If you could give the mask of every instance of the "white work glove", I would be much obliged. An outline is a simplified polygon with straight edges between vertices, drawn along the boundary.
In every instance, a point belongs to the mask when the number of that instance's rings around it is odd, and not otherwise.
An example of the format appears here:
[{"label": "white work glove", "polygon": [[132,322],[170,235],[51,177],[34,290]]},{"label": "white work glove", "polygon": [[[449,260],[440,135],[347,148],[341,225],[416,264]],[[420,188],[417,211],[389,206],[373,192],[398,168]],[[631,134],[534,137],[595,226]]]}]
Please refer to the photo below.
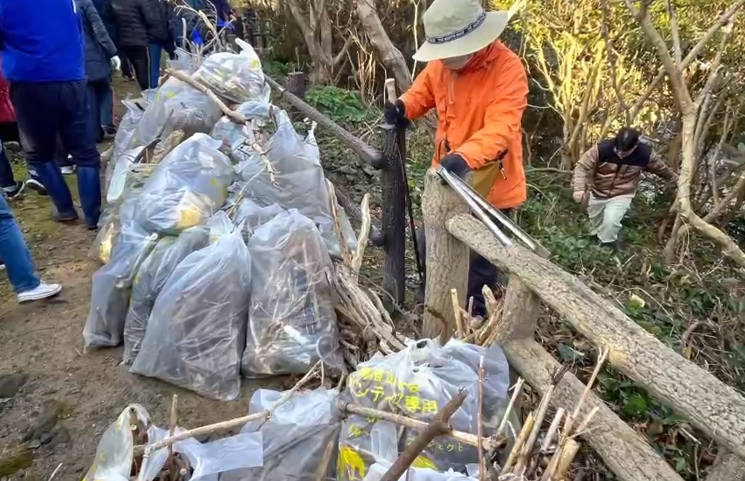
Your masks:
[{"label": "white work glove", "polygon": [[115,55],[109,59],[110,65],[113,70],[118,71],[121,69],[121,61],[119,57]]}]

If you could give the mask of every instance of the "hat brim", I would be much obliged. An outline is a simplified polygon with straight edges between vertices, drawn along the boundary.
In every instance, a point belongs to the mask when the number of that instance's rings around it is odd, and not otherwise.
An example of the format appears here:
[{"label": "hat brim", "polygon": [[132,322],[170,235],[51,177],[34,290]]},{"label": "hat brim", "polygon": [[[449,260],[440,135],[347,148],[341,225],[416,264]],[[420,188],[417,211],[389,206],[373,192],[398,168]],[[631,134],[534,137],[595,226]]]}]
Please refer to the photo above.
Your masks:
[{"label": "hat brim", "polygon": [[427,62],[466,55],[474,53],[486,47],[499,38],[504,31],[509,21],[509,16],[507,11],[499,11],[497,12],[488,12],[484,23],[478,28],[459,39],[440,44],[433,44],[426,41],[413,56],[414,61]]}]

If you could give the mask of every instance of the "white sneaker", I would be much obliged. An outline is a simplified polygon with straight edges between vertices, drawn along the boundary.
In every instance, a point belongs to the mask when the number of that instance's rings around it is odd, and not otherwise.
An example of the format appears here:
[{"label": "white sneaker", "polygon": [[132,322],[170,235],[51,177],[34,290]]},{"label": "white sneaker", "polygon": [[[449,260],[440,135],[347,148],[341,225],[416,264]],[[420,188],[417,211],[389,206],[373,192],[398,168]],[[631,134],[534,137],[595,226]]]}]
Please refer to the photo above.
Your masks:
[{"label": "white sneaker", "polygon": [[35,289],[18,294],[18,302],[23,303],[40,300],[52,297],[58,295],[61,291],[63,287],[59,284],[46,284],[42,282]]},{"label": "white sneaker", "polygon": [[4,263],[0,262],[0,272],[2,272],[6,270],[6,265]]},{"label": "white sneaker", "polygon": [[72,175],[75,173],[76,169],[76,165],[67,165],[69,166],[64,166],[60,168],[62,174],[65,175]]}]

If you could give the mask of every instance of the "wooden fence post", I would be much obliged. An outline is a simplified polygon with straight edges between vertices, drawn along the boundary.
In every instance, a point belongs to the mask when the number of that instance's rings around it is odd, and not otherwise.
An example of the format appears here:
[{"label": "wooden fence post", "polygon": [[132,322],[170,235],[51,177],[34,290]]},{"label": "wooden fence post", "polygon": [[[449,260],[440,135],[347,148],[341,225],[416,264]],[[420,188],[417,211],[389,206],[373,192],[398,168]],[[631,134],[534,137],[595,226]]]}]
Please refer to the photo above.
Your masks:
[{"label": "wooden fence post", "polygon": [[422,334],[424,338],[436,338],[444,328],[440,319],[445,319],[446,324],[442,339],[443,343],[450,338],[455,324],[454,312],[452,304],[451,289],[456,288],[459,297],[458,301],[461,306],[465,305],[468,284],[469,250],[467,246],[450,234],[446,228],[447,220],[458,214],[467,214],[470,210],[454,190],[443,184],[434,170],[430,169],[427,173],[425,181],[425,188],[422,205],[426,238],[426,278],[425,308]]},{"label": "wooden fence post", "polygon": [[[405,256],[406,234],[406,187],[404,178],[405,148],[405,129],[387,123],[382,125],[383,155],[385,162],[381,169],[381,204],[382,209],[381,228],[384,240],[385,259],[384,264],[384,290],[389,293],[396,304],[402,305],[405,298]],[[394,79],[389,79],[386,83],[386,93],[389,100],[393,101],[396,97],[396,88]]]},{"label": "wooden fence post", "polygon": [[291,93],[300,99],[305,101],[306,87],[306,80],[304,72],[300,71],[301,72],[292,72],[288,74],[287,81],[287,91]]}]

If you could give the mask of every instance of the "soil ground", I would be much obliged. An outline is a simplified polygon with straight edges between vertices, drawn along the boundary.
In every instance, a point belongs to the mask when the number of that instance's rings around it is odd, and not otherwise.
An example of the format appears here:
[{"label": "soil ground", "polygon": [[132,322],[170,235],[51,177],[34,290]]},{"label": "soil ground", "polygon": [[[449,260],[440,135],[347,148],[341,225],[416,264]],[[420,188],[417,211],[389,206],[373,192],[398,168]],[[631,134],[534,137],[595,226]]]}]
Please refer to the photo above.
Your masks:
[{"label": "soil ground", "polygon": [[[3,384],[13,379],[25,380],[17,393],[8,399],[0,395],[0,480],[47,480],[61,462],[55,480],[81,480],[91,463],[102,433],[129,403],[139,403],[148,410],[156,424],[165,426],[172,395],[179,394],[179,426],[194,427],[246,415],[251,392],[258,386],[245,382],[239,399],[234,402],[211,401],[192,392],[177,388],[163,382],[130,374],[125,366],[120,365],[121,349],[95,350],[84,353],[82,332],[88,313],[92,275],[99,266],[87,256],[94,235],[81,225],[63,226],[51,221],[49,199],[30,192],[11,205],[43,280],[62,283],[65,289],[55,300],[19,306],[6,278],[0,274],[0,394]],[[116,82],[116,91],[119,98],[135,92],[135,83]],[[291,380],[271,380],[262,383],[262,387],[277,388],[291,385]],[[21,456],[4,466],[22,444],[31,450],[21,449]],[[19,163],[16,168],[20,180],[26,171]],[[67,179],[75,196],[74,177]],[[101,144],[101,151],[109,146]]]}]

